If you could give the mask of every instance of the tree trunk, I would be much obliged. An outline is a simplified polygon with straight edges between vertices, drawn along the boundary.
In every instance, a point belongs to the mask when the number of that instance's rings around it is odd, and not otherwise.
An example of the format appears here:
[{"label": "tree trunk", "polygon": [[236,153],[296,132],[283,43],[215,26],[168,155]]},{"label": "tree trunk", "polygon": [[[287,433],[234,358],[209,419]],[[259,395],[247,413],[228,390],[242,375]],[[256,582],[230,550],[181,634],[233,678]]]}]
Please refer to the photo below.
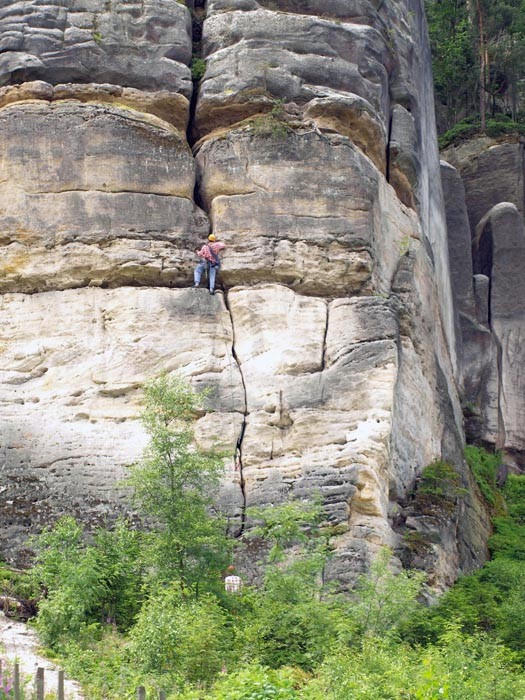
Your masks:
[{"label": "tree trunk", "polygon": [[480,93],[479,97],[481,128],[481,132],[485,132],[486,124],[486,93],[485,89],[486,83],[487,54],[485,32],[483,10],[480,0],[476,0],[476,12],[478,21],[479,39],[480,76]]}]

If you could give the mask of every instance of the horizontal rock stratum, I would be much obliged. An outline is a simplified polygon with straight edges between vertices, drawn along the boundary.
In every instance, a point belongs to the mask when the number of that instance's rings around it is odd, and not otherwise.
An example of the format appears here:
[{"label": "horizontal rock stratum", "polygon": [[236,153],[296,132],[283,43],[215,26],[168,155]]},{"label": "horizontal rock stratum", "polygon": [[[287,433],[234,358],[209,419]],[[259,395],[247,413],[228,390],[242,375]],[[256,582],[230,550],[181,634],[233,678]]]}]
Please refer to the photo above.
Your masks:
[{"label": "horizontal rock stratum", "polygon": [[[116,486],[125,466],[139,457],[146,438],[137,419],[141,383],[163,371],[179,371],[198,389],[210,389],[206,413],[197,421],[196,436],[203,448],[215,444],[238,457],[226,460],[221,500],[233,521],[244,526],[246,506],[321,495],[328,520],[341,526],[329,575],[347,586],[383,544],[404,552],[403,508],[421,470],[436,458],[454,462],[469,493],[455,505],[457,534],[431,543],[426,566],[431,584],[440,589],[484,559],[488,521],[462,459],[462,417],[456,385],[458,369],[446,233],[433,114],[429,57],[422,8],[416,0],[378,2],[331,0],[209,0],[206,10],[166,0],[137,3],[121,0],[63,0],[46,4],[8,0],[0,9],[0,267],[1,448],[2,552],[23,562],[27,536],[66,511],[95,524],[123,505]],[[212,230],[226,245],[217,296],[191,289],[195,250]],[[203,78],[190,84],[191,49],[205,67]]]}]

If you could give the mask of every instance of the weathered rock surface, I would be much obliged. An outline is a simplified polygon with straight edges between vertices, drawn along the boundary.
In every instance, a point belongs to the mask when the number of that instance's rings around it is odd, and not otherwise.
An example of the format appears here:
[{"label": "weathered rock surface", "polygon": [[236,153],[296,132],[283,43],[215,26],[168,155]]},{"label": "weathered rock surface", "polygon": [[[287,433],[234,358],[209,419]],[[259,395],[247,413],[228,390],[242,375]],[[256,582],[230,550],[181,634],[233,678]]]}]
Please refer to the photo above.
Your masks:
[{"label": "weathered rock surface", "polygon": [[191,20],[187,7],[173,0],[150,0],[144,3],[125,0],[51,0],[44,4],[38,0],[4,0],[0,8],[0,85],[31,80],[45,80],[52,83],[99,82],[151,90],[165,89],[191,96],[191,78],[188,66],[191,58]]},{"label": "weathered rock surface", "polygon": [[[192,154],[186,141],[191,48],[188,10],[175,2],[156,0],[137,6],[124,2],[79,4],[71,0],[45,12],[38,3],[11,3],[0,12],[4,87],[0,92],[0,193],[2,406],[3,548],[14,558],[26,535],[67,508],[93,523],[114,507],[115,484],[125,464],[138,457],[145,437],[136,419],[141,382],[163,370],[180,370],[197,387],[211,387],[209,410],[197,422],[197,442],[206,447],[216,442],[237,457],[227,461],[221,500],[233,519],[244,527],[246,506],[321,494],[328,519],[343,526],[329,575],[348,586],[382,544],[401,550],[404,531],[397,518],[422,468],[437,457],[452,460],[468,484],[461,455],[463,437],[456,383],[455,331],[428,59],[422,8],[417,0],[378,2],[267,0],[209,0],[201,44],[207,68],[192,106],[188,133],[199,138]],[[471,490],[456,528],[421,566],[428,568],[437,590],[484,559],[487,520]],[[223,295],[190,289],[194,249],[211,228],[226,243],[221,278]],[[194,13],[194,49],[200,49],[199,27]],[[418,519],[405,520],[405,527],[418,530]]]},{"label": "weathered rock surface", "polygon": [[[387,293],[399,259],[401,249],[415,233],[416,220],[412,213],[399,207],[392,193],[371,163],[349,139],[339,136],[322,136],[314,132],[294,130],[285,137],[272,134],[260,135],[247,128],[204,143],[197,156],[200,194],[211,218],[213,229],[232,249],[225,258],[223,274],[226,285],[271,281],[287,284],[301,293],[334,296],[366,292]],[[396,218],[382,215],[391,205],[399,208]]]},{"label": "weathered rock surface", "polygon": [[[520,170],[517,166],[509,173],[507,158],[523,146],[514,143],[492,146],[480,155],[478,140],[472,145],[458,149],[463,155],[461,169],[466,175],[470,190],[465,191],[459,172],[449,164],[442,163],[442,177],[447,207],[447,218],[453,287],[461,328],[462,397],[464,406],[467,437],[476,443],[480,441],[504,452],[507,465],[522,470],[524,466],[524,439],[525,391],[523,375],[524,357],[520,340],[525,330],[525,289],[523,278],[525,259],[525,235],[522,215],[516,205],[503,201],[491,208],[472,232],[467,218],[467,207],[471,205],[470,220],[475,221],[481,209],[481,193],[486,190],[486,203],[500,196],[517,194],[523,182],[523,164]],[[478,181],[473,174],[482,159],[496,168],[488,180]],[[499,177],[504,184],[512,177],[513,186],[508,192],[500,191]],[[479,200],[472,195],[477,191]],[[469,156],[476,165],[470,164]]]},{"label": "weathered rock surface", "polygon": [[519,139],[500,141],[486,137],[478,137],[458,146],[448,148],[442,152],[443,159],[458,169],[464,184],[466,204],[473,237],[477,225],[492,207],[502,202],[509,202],[514,204],[523,217],[525,202],[525,144]]},{"label": "weathered rock surface", "polygon": [[197,127],[201,135],[219,127],[239,121],[239,105],[245,105],[245,116],[256,113],[266,103],[256,97],[266,97],[304,104],[313,99],[343,93],[358,95],[370,105],[380,123],[386,126],[389,107],[388,86],[388,70],[392,60],[386,41],[378,29],[372,26],[341,22],[310,15],[261,9],[248,10],[243,6],[237,11],[237,2],[232,2],[227,9],[211,7],[204,24],[203,37],[203,49],[207,62],[206,72],[200,90],[197,112]]},{"label": "weathered rock surface", "polygon": [[0,108],[13,103],[33,100],[56,101],[73,100],[84,103],[97,103],[105,105],[115,105],[121,108],[130,108],[137,111],[156,116],[174,126],[181,135],[185,135],[189,113],[189,100],[180,93],[175,93],[164,90],[147,92],[134,88],[124,87],[107,84],[87,84],[71,83],[52,85],[44,81],[37,80],[15,85],[8,85],[0,88]]},{"label": "weathered rock surface", "polygon": [[465,198],[465,190],[462,179],[458,171],[447,162],[441,161],[441,177],[446,205],[446,218],[449,235],[448,244],[452,285],[456,304],[461,314],[475,317],[475,310],[473,280],[473,267],[471,245],[471,234]]},{"label": "weathered rock surface", "polygon": [[525,228],[519,212],[513,204],[502,203],[495,206],[479,224],[476,231],[475,254],[476,265],[480,273],[487,275],[490,280],[490,304],[489,309],[490,325],[497,346],[499,377],[499,427],[496,447],[504,449],[510,458],[514,457],[516,467],[525,468],[525,347],[522,341],[525,328],[525,278],[523,274],[525,263]]},{"label": "weathered rock surface", "polygon": [[192,203],[196,167],[188,146],[175,129],[156,117],[134,110],[111,106],[64,101],[26,101],[8,105],[0,111],[0,171],[4,174],[0,183],[0,291],[30,292],[93,285],[116,286],[124,284],[166,284],[179,286],[190,282],[194,248],[208,229],[207,216]]},{"label": "weathered rock surface", "polygon": [[[145,443],[145,434],[136,419],[140,384],[160,371],[180,370],[198,386],[212,390],[214,412],[201,418],[196,431],[205,446],[216,443],[222,448],[231,446],[237,437],[245,410],[241,376],[231,357],[232,333],[230,317],[218,297],[212,303],[204,290],[137,289],[124,287],[114,290],[80,289],[34,294],[3,294],[0,307],[0,359],[2,430],[1,462],[3,523],[0,546],[7,554],[12,543],[23,539],[23,535],[44,526],[66,510],[93,522],[107,514],[107,501],[119,498],[114,485],[124,475],[123,467],[136,459]],[[241,492],[236,489],[238,503]]]}]

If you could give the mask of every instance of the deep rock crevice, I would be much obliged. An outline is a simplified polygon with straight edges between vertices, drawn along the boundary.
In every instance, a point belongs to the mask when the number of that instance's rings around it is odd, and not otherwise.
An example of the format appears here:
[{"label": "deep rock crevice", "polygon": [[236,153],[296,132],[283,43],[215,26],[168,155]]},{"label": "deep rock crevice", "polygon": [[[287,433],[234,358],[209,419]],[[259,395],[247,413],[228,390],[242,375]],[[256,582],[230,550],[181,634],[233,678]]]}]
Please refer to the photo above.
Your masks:
[{"label": "deep rock crevice", "polygon": [[232,331],[232,337],[231,356],[237,365],[241,380],[242,387],[244,394],[244,412],[241,427],[235,444],[234,453],[235,470],[239,472],[239,485],[241,493],[241,502],[240,525],[234,537],[240,537],[243,533],[246,525],[247,509],[247,495],[246,482],[244,477],[242,453],[243,447],[243,441],[247,423],[248,413],[248,402],[246,385],[241,363],[239,360],[235,347],[235,327],[232,312],[228,300],[228,293],[225,289],[224,294],[224,304],[229,314]]}]

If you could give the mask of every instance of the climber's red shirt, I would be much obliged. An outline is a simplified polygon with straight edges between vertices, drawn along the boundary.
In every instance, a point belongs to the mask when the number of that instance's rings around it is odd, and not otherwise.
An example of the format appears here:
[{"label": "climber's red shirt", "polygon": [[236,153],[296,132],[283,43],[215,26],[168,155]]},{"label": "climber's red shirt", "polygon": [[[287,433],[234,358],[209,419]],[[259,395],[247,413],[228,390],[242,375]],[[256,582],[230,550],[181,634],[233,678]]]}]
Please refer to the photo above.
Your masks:
[{"label": "climber's red shirt", "polygon": [[209,248],[218,256],[219,252],[225,248],[225,244],[222,242],[211,242],[202,246],[202,247],[197,253],[198,256],[203,258],[210,262],[215,262],[210,252]]}]

